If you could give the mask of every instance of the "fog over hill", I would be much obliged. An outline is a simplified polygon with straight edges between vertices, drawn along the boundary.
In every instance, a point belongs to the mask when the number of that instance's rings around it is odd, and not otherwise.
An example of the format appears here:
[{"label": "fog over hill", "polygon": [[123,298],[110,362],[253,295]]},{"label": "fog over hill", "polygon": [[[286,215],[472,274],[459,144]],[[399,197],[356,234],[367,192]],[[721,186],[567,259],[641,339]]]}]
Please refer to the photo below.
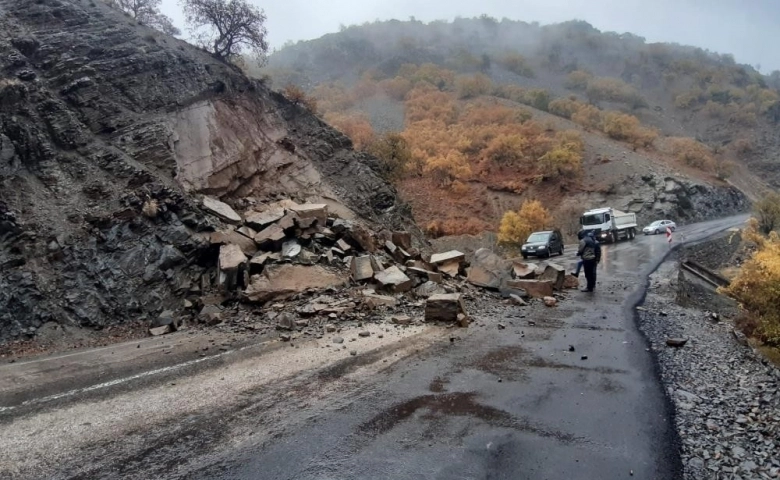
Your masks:
[{"label": "fog over hill", "polygon": [[[638,212],[640,217],[671,216],[681,220],[707,217],[715,204],[732,211],[745,207],[739,199],[709,198],[698,203],[668,199],[655,189],[668,177],[687,182],[686,178],[721,188],[726,180],[752,196],[763,188],[759,175],[772,184],[777,181],[775,158],[778,142],[775,125],[780,118],[780,74],[765,76],[751,66],[737,63],[733,56],[677,44],[651,43],[638,35],[603,32],[583,20],[547,25],[484,17],[431,22],[390,20],[351,26],[314,40],[292,44],[271,55],[265,69],[249,68],[256,75],[269,76],[275,88],[294,90],[297,85],[317,101],[318,114],[352,138],[357,148],[381,156],[398,175],[399,188],[432,233],[451,234],[464,229],[470,233],[493,228],[504,212],[532,199],[544,198],[562,217],[569,204],[611,204]],[[452,228],[442,228],[436,223],[442,214]],[[408,145],[408,153],[399,155],[399,145]],[[439,192],[425,197],[420,192]]]},{"label": "fog over hill", "polygon": [[[766,46],[776,44],[780,39],[776,26],[780,23],[780,4],[771,0],[756,0],[748,2],[725,0],[714,2],[695,0],[661,0],[650,2],[639,0],[601,0],[596,2],[585,0],[522,0],[518,1],[490,0],[479,2],[466,2],[461,0],[420,2],[405,0],[395,2],[338,0],[329,2],[312,2],[299,0],[284,2],[254,2],[268,13],[269,36],[273,48],[280,48],[285,42],[313,39],[338,30],[340,25],[362,24],[367,21],[414,18],[427,22],[437,20],[452,20],[457,17],[477,17],[484,14],[500,19],[505,18],[545,24],[563,22],[576,19],[584,20],[605,31],[628,32],[645,37],[649,42],[672,42],[692,45],[713,51],[733,54],[740,61],[754,66],[760,64],[764,72],[780,69],[780,52]],[[163,0],[163,11],[174,19],[179,26],[183,26],[183,19],[177,0]]]}]

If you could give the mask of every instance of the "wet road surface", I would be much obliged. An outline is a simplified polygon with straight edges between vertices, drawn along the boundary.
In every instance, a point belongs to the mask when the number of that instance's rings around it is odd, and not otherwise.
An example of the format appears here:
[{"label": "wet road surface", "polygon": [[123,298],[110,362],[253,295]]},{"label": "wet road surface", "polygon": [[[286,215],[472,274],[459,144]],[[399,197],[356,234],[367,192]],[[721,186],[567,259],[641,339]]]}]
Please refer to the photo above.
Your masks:
[{"label": "wet road surface", "polygon": [[[646,276],[657,266],[671,248],[665,236],[637,237],[634,241],[605,246],[596,294],[573,292],[552,312],[533,313],[514,305],[497,309],[495,318],[479,318],[468,332],[453,332],[459,339],[423,353],[413,360],[401,364],[364,387],[360,399],[347,408],[329,414],[296,431],[287,432],[277,440],[235,451],[200,470],[193,478],[345,479],[349,478],[442,479],[537,479],[676,478],[680,471],[676,440],[663,392],[655,374],[653,361],[634,323],[633,308],[642,298]],[[673,235],[673,245],[682,240],[693,241],[742,222],[743,218],[682,227]],[[570,248],[560,262],[567,266],[576,261]],[[497,318],[508,328],[497,329]]]},{"label": "wet road surface", "polygon": [[[572,291],[553,310],[539,304],[522,308],[500,303],[476,316],[470,329],[440,330],[425,341],[410,340],[402,347],[384,347],[317,370],[304,371],[273,386],[249,388],[236,394],[241,401],[225,402],[224,409],[199,407],[197,399],[186,398],[194,407],[178,416],[152,420],[142,408],[136,412],[139,427],[131,435],[83,448],[78,462],[94,466],[62,468],[59,478],[383,479],[536,479],[677,478],[681,468],[669,410],[649,352],[634,323],[634,306],[643,299],[646,279],[672,248],[662,234],[605,246],[595,294]],[[745,216],[679,228],[671,245],[698,240],[744,222]],[[562,259],[552,258],[570,269],[576,260],[570,247]],[[256,368],[249,358],[241,364],[224,366],[225,371]],[[14,426],[14,416],[0,417],[0,429]],[[216,397],[231,393],[214,387],[208,393]],[[148,402],[142,394],[135,402]]]}]

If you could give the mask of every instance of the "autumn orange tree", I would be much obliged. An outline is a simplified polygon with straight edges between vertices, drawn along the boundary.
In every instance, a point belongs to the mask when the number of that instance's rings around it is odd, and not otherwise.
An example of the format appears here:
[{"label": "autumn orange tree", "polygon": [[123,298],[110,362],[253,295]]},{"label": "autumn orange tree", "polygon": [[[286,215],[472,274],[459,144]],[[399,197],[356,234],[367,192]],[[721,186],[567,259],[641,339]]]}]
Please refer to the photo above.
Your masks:
[{"label": "autumn orange tree", "polygon": [[585,106],[585,104],[579,101],[575,98],[559,98],[554,100],[549,103],[549,112],[553,114],[564,118],[571,119],[573,115]]},{"label": "autumn orange tree", "polygon": [[282,90],[282,94],[289,100],[295,104],[305,106],[312,114],[317,114],[318,110],[318,104],[316,99],[306,94],[300,87],[293,85],[288,85]]},{"label": "autumn orange tree", "polygon": [[424,120],[434,120],[446,124],[450,124],[454,123],[457,117],[457,107],[451,95],[445,92],[440,91],[429,85],[415,88],[407,94],[405,105],[407,126],[416,122]]},{"label": "autumn orange tree", "polygon": [[584,91],[587,87],[589,82],[593,77],[593,75],[586,71],[580,70],[575,70],[570,73],[567,77],[565,84],[566,88],[574,90],[582,90]]},{"label": "autumn orange tree", "polygon": [[405,64],[400,67],[398,72],[398,76],[408,79],[415,86],[419,83],[426,83],[440,90],[451,90],[454,85],[455,79],[455,72],[432,63],[425,63],[421,65],[409,64]]},{"label": "autumn orange tree", "polygon": [[493,84],[489,77],[481,73],[471,76],[460,76],[456,78],[455,83],[456,91],[460,99],[465,99],[472,98],[492,93]]},{"label": "autumn orange tree", "polygon": [[508,133],[502,133],[497,135],[488,141],[486,146],[482,151],[483,158],[499,165],[516,165],[525,158],[525,151],[528,147],[530,141],[520,134]]},{"label": "autumn orange tree", "polygon": [[451,150],[444,153],[427,158],[423,168],[423,172],[431,177],[439,186],[448,187],[454,184],[457,179],[466,179],[472,174],[471,167],[466,156],[462,153],[455,150]]},{"label": "autumn orange tree", "polygon": [[402,101],[413,87],[412,83],[409,79],[398,76],[393,78],[380,81],[378,85],[379,89],[395,100]]},{"label": "autumn orange tree", "polygon": [[388,133],[376,139],[367,146],[366,152],[380,159],[386,176],[389,180],[396,181],[402,178],[412,166],[412,153],[411,148],[408,142],[401,134],[395,133]]},{"label": "autumn orange tree", "polygon": [[549,105],[552,100],[552,97],[549,91],[545,89],[528,89],[515,85],[496,85],[493,89],[493,95],[527,105],[545,111],[549,111]]},{"label": "autumn orange tree", "polygon": [[313,89],[312,95],[317,101],[319,106],[323,112],[328,113],[342,112],[351,108],[354,104],[354,99],[352,95],[346,87],[340,84],[322,84]]},{"label": "autumn orange tree", "polygon": [[675,137],[670,139],[670,144],[673,155],[687,165],[705,170],[711,169],[715,163],[713,158],[711,149],[707,146],[699,142],[692,138],[686,137]]},{"label": "autumn orange tree", "polygon": [[611,138],[624,141],[630,139],[633,133],[640,125],[639,120],[633,116],[616,112],[609,112],[604,115],[602,127],[603,131]]},{"label": "autumn orange tree", "polygon": [[745,233],[745,237],[756,244],[757,248],[750,259],[744,263],[736,277],[724,291],[738,300],[747,311],[756,318],[758,324],[756,331],[752,332],[769,345],[780,346],[780,286],[780,236],[775,232],[771,232],[768,236],[764,236],[759,233],[760,224],[758,220],[752,219]]},{"label": "autumn orange tree", "polygon": [[532,200],[523,202],[523,203],[518,211],[508,211],[503,215],[499,229],[498,238],[499,243],[511,247],[517,248],[522,244],[533,231],[542,230],[549,227],[552,222],[552,218],[548,210],[544,208],[541,202],[537,200]]},{"label": "autumn orange tree", "polygon": [[565,131],[556,133],[554,147],[544,155],[539,158],[539,166],[541,174],[546,178],[570,177],[574,177],[580,174],[582,166],[582,153],[584,149],[584,143],[578,132],[574,131]]},{"label": "autumn orange tree", "polygon": [[525,57],[515,52],[509,52],[499,59],[499,63],[505,67],[508,70],[518,75],[529,78],[534,78],[535,76],[533,69],[529,64]]},{"label": "autumn orange tree", "polygon": [[763,234],[767,235],[776,229],[780,227],[780,195],[776,192],[770,192],[759,200],[754,206],[756,220],[758,222],[757,227]]},{"label": "autumn orange tree", "polygon": [[644,100],[634,87],[617,78],[603,77],[605,78],[596,78],[589,80],[586,90],[586,95],[591,102],[607,101],[624,103],[636,108],[647,105]]},{"label": "autumn orange tree", "polygon": [[733,173],[737,166],[734,162],[723,158],[717,155],[714,160],[714,172],[717,178],[721,180],[725,180],[729,178]]},{"label": "autumn orange tree", "polygon": [[491,102],[490,103],[484,102],[480,103],[472,102],[465,106],[461,111],[458,122],[468,127],[476,127],[494,124],[499,125],[505,125],[522,124],[532,118],[532,114],[527,109],[516,107],[511,107]]},{"label": "autumn orange tree", "polygon": [[600,129],[602,125],[602,111],[598,108],[592,105],[582,105],[576,112],[571,115],[571,120],[587,129]]},{"label": "autumn orange tree", "polygon": [[631,144],[636,149],[642,147],[649,147],[658,136],[657,132],[651,128],[642,127],[641,122],[634,116],[617,112],[608,112],[603,116],[602,125],[602,131],[611,138],[627,142]]},{"label": "autumn orange tree", "polygon": [[351,93],[352,97],[355,101],[359,101],[373,97],[380,90],[374,78],[365,75],[351,88]]},{"label": "autumn orange tree", "polygon": [[363,150],[373,143],[375,136],[374,131],[369,120],[365,115],[358,113],[326,113],[324,120],[349,137],[352,141],[355,149],[359,150]]}]

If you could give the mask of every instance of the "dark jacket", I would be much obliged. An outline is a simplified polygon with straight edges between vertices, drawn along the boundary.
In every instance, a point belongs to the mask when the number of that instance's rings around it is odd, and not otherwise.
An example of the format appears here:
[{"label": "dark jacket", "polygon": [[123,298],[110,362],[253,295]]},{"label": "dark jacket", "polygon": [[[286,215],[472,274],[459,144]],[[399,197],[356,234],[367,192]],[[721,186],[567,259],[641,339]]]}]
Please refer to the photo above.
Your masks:
[{"label": "dark jacket", "polygon": [[601,248],[597,241],[590,236],[586,236],[579,242],[579,248],[577,254],[579,256],[585,261],[592,260],[599,262],[601,258]]}]

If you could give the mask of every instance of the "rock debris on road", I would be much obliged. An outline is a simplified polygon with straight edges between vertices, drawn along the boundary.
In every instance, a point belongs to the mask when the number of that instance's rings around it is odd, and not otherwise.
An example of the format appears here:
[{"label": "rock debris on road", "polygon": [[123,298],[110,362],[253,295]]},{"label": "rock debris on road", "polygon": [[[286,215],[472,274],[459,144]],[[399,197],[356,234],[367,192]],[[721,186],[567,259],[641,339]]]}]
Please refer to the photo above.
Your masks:
[{"label": "rock debris on road", "polygon": [[[30,408],[20,408],[0,415],[4,435],[0,437],[0,470],[14,478],[68,477],[177,478],[346,478],[620,478],[676,478],[683,470],[665,395],[631,309],[643,296],[646,276],[670,250],[663,238],[649,237],[605,247],[596,294],[555,291],[556,307],[546,307],[543,298],[528,298],[526,307],[502,292],[486,293],[466,282],[461,288],[472,325],[466,329],[447,324],[432,328],[402,311],[391,312],[379,325],[370,322],[333,332],[323,325],[322,337],[271,343],[277,347],[249,346],[207,362],[121,385],[58,399]],[[733,219],[687,227],[689,238],[703,237],[739,222]],[[686,352],[697,344],[696,336],[685,331],[662,332],[661,344],[669,337],[690,337],[688,344],[673,351]],[[113,363],[108,370],[92,364],[98,382],[111,385]],[[278,320],[285,336],[303,327]],[[762,410],[742,412],[748,423],[761,418]],[[575,259],[571,254],[556,261],[567,268]],[[675,309],[664,307],[668,319],[675,318]],[[190,347],[197,359],[203,345]],[[160,338],[183,339],[179,332]],[[745,461],[766,466],[746,454]],[[61,364],[83,362],[78,356]],[[696,388],[679,387],[695,396]]]}]

